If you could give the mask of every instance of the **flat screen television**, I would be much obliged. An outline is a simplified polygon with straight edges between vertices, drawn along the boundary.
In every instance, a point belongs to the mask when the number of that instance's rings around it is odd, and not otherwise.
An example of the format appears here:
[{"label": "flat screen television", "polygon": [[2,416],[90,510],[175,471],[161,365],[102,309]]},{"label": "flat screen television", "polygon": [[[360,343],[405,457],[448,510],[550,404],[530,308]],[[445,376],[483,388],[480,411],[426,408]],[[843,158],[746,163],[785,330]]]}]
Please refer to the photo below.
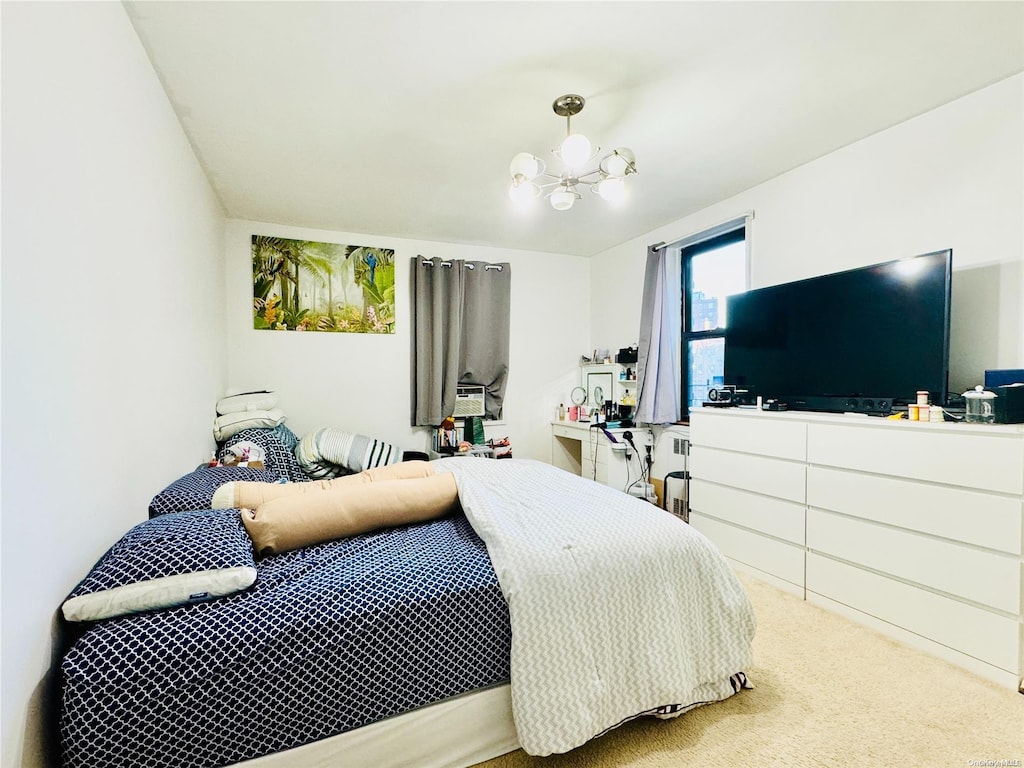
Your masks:
[{"label": "flat screen television", "polygon": [[748,291],[727,297],[724,382],[748,393],[747,398],[774,399],[794,410],[883,413],[916,400],[917,390],[928,390],[930,403],[946,405],[948,383],[952,253],[951,249]]}]

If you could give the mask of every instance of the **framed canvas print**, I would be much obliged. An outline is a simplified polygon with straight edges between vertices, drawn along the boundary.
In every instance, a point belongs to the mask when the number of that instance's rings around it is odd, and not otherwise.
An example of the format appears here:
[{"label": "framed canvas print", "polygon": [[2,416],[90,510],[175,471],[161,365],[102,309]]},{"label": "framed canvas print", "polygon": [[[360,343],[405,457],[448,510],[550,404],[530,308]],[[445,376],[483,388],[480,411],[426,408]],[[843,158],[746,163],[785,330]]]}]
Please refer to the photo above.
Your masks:
[{"label": "framed canvas print", "polygon": [[336,332],[386,334],[394,334],[394,294],[395,288],[394,253],[392,249],[289,239],[263,235],[252,235],[253,327],[258,330]]}]

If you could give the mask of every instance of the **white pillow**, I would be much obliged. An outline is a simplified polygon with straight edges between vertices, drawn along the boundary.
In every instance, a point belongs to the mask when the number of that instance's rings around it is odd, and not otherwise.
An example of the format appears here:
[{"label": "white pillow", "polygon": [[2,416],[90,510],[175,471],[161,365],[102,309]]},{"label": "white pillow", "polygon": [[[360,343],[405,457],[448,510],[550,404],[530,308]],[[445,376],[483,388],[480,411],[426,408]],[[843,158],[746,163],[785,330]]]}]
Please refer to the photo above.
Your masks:
[{"label": "white pillow", "polygon": [[246,589],[255,582],[257,575],[250,540],[233,510],[202,510],[166,514],[139,524],[126,533],[100,560],[63,603],[62,611],[67,621],[94,621],[134,613],[180,606],[225,596]]},{"label": "white pillow", "polygon": [[225,397],[217,402],[216,409],[218,416],[243,411],[266,411],[274,408],[277,404],[276,395],[272,392],[265,391],[261,392],[254,392],[242,393]]},{"label": "white pillow", "polygon": [[213,432],[215,440],[219,442],[224,440],[245,429],[253,427],[272,428],[277,427],[285,421],[286,417],[281,409],[275,408],[270,410],[240,411],[219,416],[214,420]]}]

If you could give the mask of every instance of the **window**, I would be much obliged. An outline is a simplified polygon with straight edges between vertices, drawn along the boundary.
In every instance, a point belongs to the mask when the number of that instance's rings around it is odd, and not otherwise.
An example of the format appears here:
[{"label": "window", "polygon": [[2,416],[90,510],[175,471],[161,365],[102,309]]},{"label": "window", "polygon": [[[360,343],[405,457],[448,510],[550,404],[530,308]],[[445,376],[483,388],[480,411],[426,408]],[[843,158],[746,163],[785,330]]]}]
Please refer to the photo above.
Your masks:
[{"label": "window", "polygon": [[727,325],[726,296],[747,290],[747,263],[746,228],[740,227],[682,247],[681,253],[682,305],[682,377],[684,416],[707,400],[709,389],[724,385],[725,329]]}]

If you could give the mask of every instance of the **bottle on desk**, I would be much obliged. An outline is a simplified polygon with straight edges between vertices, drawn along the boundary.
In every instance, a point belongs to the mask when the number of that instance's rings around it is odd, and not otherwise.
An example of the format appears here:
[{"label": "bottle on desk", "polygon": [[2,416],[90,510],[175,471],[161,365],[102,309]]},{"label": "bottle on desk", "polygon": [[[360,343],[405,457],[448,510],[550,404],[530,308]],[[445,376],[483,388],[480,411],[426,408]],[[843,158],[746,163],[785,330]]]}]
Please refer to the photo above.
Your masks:
[{"label": "bottle on desk", "polygon": [[564,421],[566,414],[565,410],[564,403],[559,405],[557,413],[558,419],[560,421]]}]

